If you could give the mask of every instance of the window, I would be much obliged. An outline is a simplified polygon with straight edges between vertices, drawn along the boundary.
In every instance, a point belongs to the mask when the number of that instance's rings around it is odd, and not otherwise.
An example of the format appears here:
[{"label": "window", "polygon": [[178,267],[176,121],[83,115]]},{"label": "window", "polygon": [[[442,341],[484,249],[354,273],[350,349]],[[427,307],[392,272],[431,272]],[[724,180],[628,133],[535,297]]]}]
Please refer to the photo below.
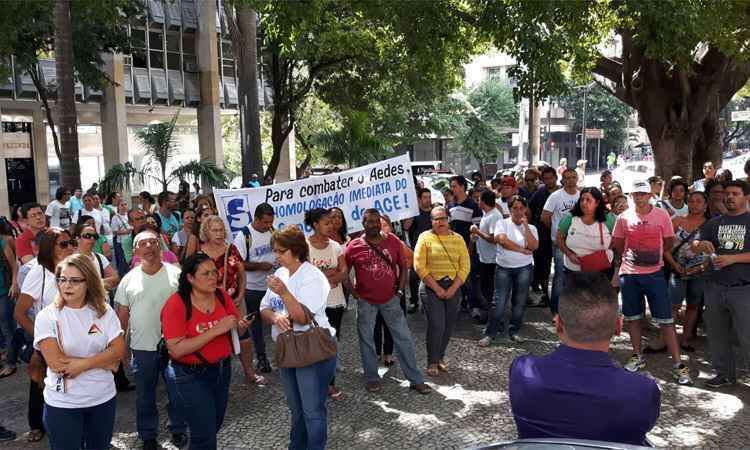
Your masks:
[{"label": "window", "polygon": [[222,39],[218,42],[219,58],[219,62],[220,68],[222,72],[222,76],[226,78],[234,78],[235,76],[234,56],[232,52],[231,41]]},{"label": "window", "polygon": [[150,66],[155,69],[163,69],[165,64],[164,57],[164,34],[160,31],[149,31]]},{"label": "window", "polygon": [[195,46],[196,39],[196,35],[193,33],[183,33],[182,41],[183,57],[183,62],[185,71],[192,72],[197,72],[197,62]]},{"label": "window", "polygon": [[171,70],[180,70],[180,37],[178,32],[168,32],[166,36],[167,52],[167,68]]},{"label": "window", "polygon": [[486,67],[485,69],[488,79],[498,79],[503,80],[507,78],[506,67],[502,66],[492,66],[490,67]]},{"label": "window", "polygon": [[146,49],[145,34],[145,30],[134,28],[131,30],[132,62],[132,66],[146,68],[147,66]]}]

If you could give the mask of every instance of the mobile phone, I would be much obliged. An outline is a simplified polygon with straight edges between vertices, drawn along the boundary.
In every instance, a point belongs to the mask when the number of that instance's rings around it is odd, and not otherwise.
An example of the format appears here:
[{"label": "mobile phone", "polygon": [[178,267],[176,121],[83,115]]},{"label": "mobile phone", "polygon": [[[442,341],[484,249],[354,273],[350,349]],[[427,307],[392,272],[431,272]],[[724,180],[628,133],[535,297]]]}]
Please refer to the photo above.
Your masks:
[{"label": "mobile phone", "polygon": [[247,321],[251,321],[255,319],[257,315],[257,312],[253,312],[245,316],[244,317],[243,319]]}]

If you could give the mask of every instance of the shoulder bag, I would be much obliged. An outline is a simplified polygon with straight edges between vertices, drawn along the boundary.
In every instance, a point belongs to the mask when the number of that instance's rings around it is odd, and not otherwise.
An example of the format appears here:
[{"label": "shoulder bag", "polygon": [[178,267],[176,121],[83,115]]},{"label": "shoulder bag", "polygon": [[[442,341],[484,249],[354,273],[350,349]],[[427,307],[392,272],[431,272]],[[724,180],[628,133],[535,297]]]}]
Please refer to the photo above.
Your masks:
[{"label": "shoulder bag", "polygon": [[286,368],[299,368],[306,367],[331,358],[337,354],[337,347],[329,329],[320,327],[311,312],[305,305],[299,303],[310,323],[308,330],[304,331],[295,331],[290,316],[291,329],[278,335],[275,346],[275,362],[277,367]]},{"label": "shoulder bag", "polygon": [[604,246],[603,233],[603,223],[598,221],[599,227],[600,243],[603,248],[592,253],[578,258],[580,263],[581,271],[586,272],[602,272],[610,269],[612,264],[608,257],[607,250]]}]

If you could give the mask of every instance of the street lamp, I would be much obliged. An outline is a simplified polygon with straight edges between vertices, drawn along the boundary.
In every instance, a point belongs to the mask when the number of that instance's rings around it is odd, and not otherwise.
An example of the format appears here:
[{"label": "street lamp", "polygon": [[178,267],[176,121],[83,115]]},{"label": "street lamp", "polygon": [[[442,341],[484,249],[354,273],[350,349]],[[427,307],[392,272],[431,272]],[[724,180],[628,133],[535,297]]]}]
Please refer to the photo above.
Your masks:
[{"label": "street lamp", "polygon": [[582,135],[581,139],[582,145],[582,159],[586,159],[586,121],[587,101],[586,99],[588,90],[596,84],[594,80],[592,82],[586,85],[573,87],[576,89],[584,88],[583,102],[582,125]]}]

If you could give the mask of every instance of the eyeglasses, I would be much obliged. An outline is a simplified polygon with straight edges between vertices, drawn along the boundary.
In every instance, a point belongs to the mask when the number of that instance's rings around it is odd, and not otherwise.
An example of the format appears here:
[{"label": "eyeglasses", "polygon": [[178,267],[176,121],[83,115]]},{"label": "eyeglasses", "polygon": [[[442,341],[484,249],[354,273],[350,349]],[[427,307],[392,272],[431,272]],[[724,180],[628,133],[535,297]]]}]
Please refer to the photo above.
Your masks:
[{"label": "eyeglasses", "polygon": [[85,282],[86,280],[85,278],[77,277],[65,278],[67,277],[57,277],[56,280],[59,285],[68,284],[70,284],[74,286],[80,285],[80,284]]},{"label": "eyeglasses", "polygon": [[433,216],[432,221],[447,221],[448,219],[448,217],[446,216],[443,216],[439,217],[434,217]]},{"label": "eyeglasses", "polygon": [[76,248],[78,245],[77,241],[73,239],[70,240],[57,242],[57,245],[62,249],[66,249],[70,246],[71,247]]},{"label": "eyeglasses", "polygon": [[99,235],[94,233],[95,234],[89,233],[83,233],[85,234],[81,234],[81,238],[86,239],[91,239],[95,240],[99,239]]}]

